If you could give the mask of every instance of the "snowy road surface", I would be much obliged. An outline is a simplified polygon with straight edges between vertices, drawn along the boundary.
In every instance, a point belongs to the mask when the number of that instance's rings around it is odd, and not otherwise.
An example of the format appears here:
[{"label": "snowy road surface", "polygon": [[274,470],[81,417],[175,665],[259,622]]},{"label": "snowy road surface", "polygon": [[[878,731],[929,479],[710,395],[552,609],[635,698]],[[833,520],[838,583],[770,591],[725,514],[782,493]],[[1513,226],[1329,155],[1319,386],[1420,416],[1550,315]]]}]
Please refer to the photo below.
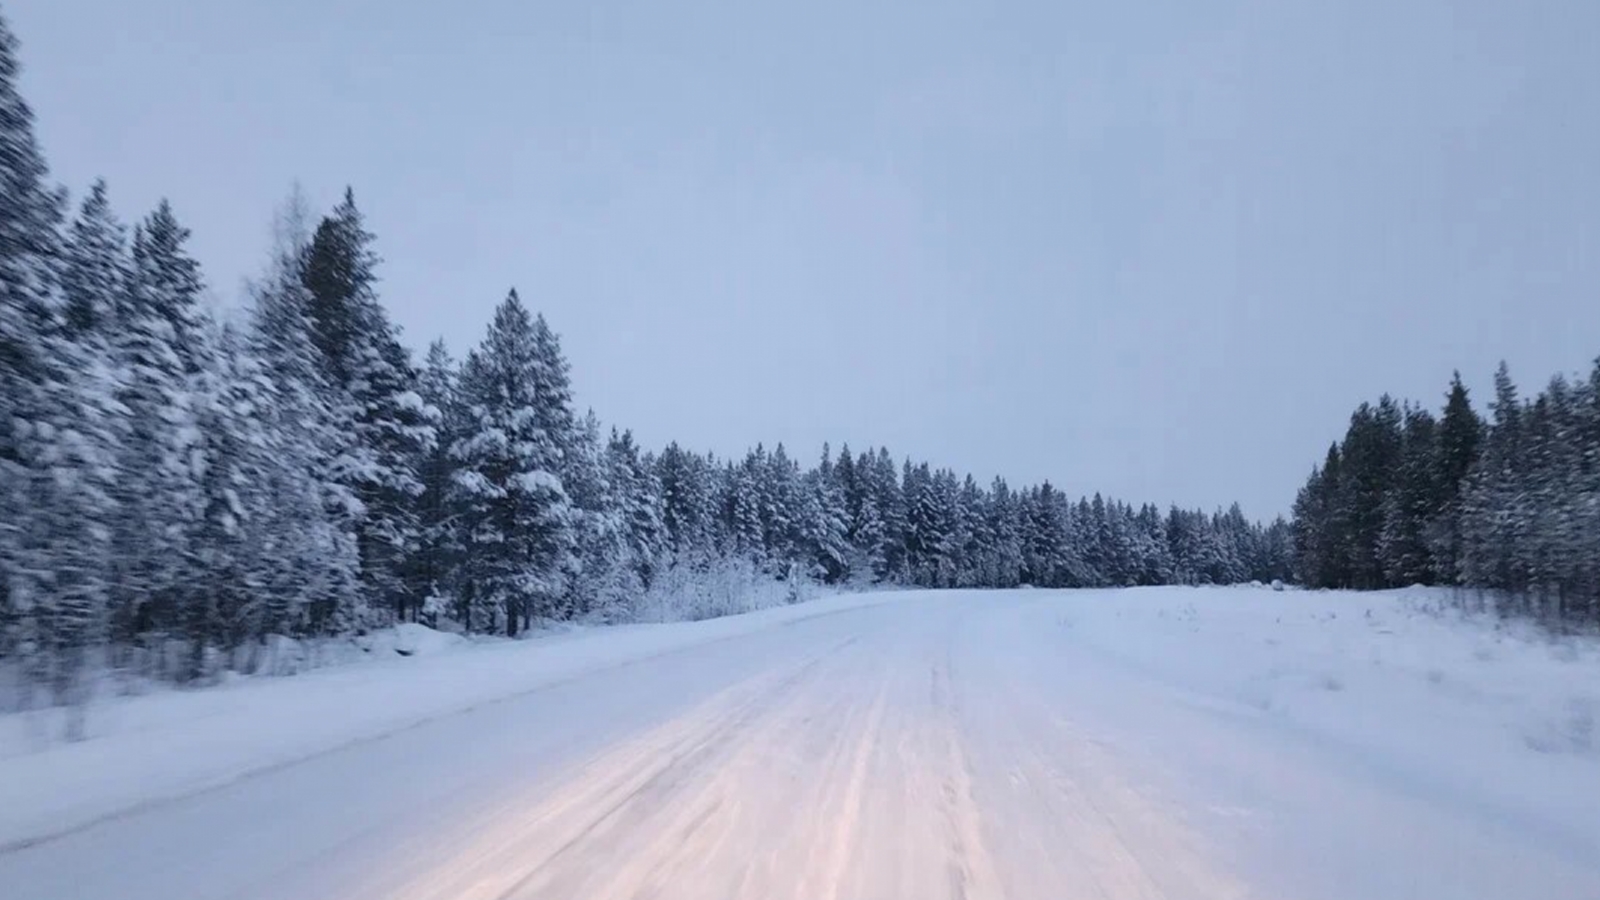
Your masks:
[{"label": "snowy road surface", "polygon": [[180,898],[487,900],[491,898],[787,898],[857,900],[1175,898],[1600,898],[1600,761],[1583,721],[1595,660],[1585,649],[1552,655],[1387,608],[1327,621],[1327,595],[1172,591],[909,594],[880,605],[840,609],[592,671],[176,797],[160,799],[0,853],[0,899],[173,900]]}]

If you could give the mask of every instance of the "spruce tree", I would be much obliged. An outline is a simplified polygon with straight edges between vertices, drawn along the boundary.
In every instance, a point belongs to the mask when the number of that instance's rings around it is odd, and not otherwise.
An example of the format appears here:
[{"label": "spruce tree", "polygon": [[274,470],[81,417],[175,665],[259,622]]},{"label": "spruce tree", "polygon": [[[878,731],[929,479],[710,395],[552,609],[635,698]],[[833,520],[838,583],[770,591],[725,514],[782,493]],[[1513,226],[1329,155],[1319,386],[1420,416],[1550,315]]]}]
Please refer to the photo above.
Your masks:
[{"label": "spruce tree", "polygon": [[443,341],[436,340],[430,345],[418,383],[419,393],[424,403],[432,412],[436,425],[436,439],[423,448],[417,469],[422,489],[417,501],[419,549],[414,559],[413,580],[424,588],[424,609],[418,610],[432,622],[452,607],[455,588],[453,575],[459,556],[451,502],[451,487],[455,466],[451,453],[461,427],[462,411],[458,393],[458,370]]},{"label": "spruce tree", "polygon": [[798,468],[789,457],[783,445],[779,442],[771,453],[759,456],[756,477],[760,508],[763,547],[773,575],[786,576],[792,563],[797,563],[800,557],[796,547],[799,539],[800,495],[798,480]]},{"label": "spruce tree", "polygon": [[[213,363],[209,321],[200,304],[202,288],[198,264],[185,249],[188,234],[164,201],[135,231],[131,279],[116,338],[117,365],[123,376],[118,399],[128,413],[128,428],[120,450],[118,499],[122,512],[113,535],[117,592],[114,602],[114,630],[120,640],[130,642],[139,635],[183,635],[188,606],[201,601],[205,586],[196,565],[192,539],[204,510],[198,467],[201,462],[200,420],[202,391],[201,376]],[[158,673],[166,673],[166,663],[157,659]]]},{"label": "spruce tree", "polygon": [[764,569],[769,562],[763,518],[763,484],[767,468],[764,448],[757,446],[736,469],[731,467],[725,474],[724,483],[727,540],[725,554],[743,558]]},{"label": "spruce tree", "polygon": [[485,631],[497,624],[513,637],[533,620],[560,615],[574,563],[573,512],[557,471],[561,462],[558,448],[542,425],[538,386],[546,380],[531,318],[513,290],[499,307],[482,345],[470,355],[461,373],[460,389],[466,412],[462,433],[452,452],[459,467],[455,479],[464,560],[462,585],[471,628]]},{"label": "spruce tree", "polygon": [[126,231],[110,208],[105,181],[99,180],[94,183],[81,205],[67,235],[62,271],[63,316],[68,328],[76,335],[94,335],[103,343],[116,331],[118,309],[128,281],[129,265]]},{"label": "spruce tree", "polygon": [[1495,398],[1491,405],[1492,421],[1479,460],[1468,479],[1461,498],[1462,549],[1459,574],[1465,584],[1494,587],[1520,595],[1527,586],[1526,572],[1518,552],[1526,523],[1514,507],[1519,484],[1519,463],[1523,449],[1522,404],[1507,367],[1502,361],[1494,377]]},{"label": "spruce tree", "polygon": [[46,168],[32,136],[31,112],[16,90],[16,42],[0,18],[0,323],[0,489],[0,655],[19,659],[24,674],[46,689],[51,702],[71,706],[66,738],[82,738],[88,686],[84,673],[92,651],[105,641],[110,582],[109,527],[117,514],[108,489],[115,477],[116,405],[110,394],[115,381],[103,335],[80,338],[57,313],[61,246],[55,229],[60,220],[61,194],[45,186]]},{"label": "spruce tree", "polygon": [[[567,607],[592,604],[600,587],[614,594],[630,587],[621,583],[613,570],[633,568],[630,560],[613,558],[625,535],[621,508],[609,482],[610,466],[598,421],[580,422],[576,414],[570,378],[570,365],[563,352],[559,338],[541,314],[535,314],[532,326],[536,363],[534,369],[537,422],[557,451],[556,473],[561,479],[572,507],[572,521],[579,552],[569,559],[569,589],[587,595],[587,600],[574,595],[568,598]],[[563,614],[573,614],[583,610],[566,609]],[[605,601],[614,607],[618,597]]]},{"label": "spruce tree", "polygon": [[183,678],[196,678],[210,673],[206,654],[214,648],[230,656],[252,638],[261,635],[268,623],[270,571],[283,564],[277,546],[282,537],[269,516],[279,500],[267,492],[268,485],[285,483],[275,470],[294,461],[270,453],[264,434],[262,376],[257,362],[237,334],[225,329],[213,340],[217,350],[212,368],[199,374],[195,406],[198,435],[195,466],[201,505],[188,539],[192,559],[191,567],[204,589],[187,594],[182,619],[192,651]]},{"label": "spruce tree", "polygon": [[987,508],[988,520],[988,530],[992,538],[994,549],[994,586],[1005,588],[1015,587],[1021,583],[1023,564],[1023,544],[1021,526],[1021,509],[1018,498],[1004,479],[996,477],[990,489],[991,500]]},{"label": "spruce tree", "polygon": [[1399,406],[1385,395],[1376,407],[1363,403],[1353,415],[1341,449],[1341,473],[1337,503],[1343,523],[1349,564],[1349,586],[1361,589],[1373,589],[1387,586],[1378,552],[1384,519],[1384,510],[1398,471],[1402,444],[1402,426]]},{"label": "spruce tree", "polygon": [[802,502],[799,517],[799,540],[808,576],[831,585],[845,580],[850,574],[850,547],[847,536],[849,528],[843,494],[837,482],[825,447],[822,465],[801,479]]},{"label": "spruce tree", "polygon": [[883,536],[883,563],[882,580],[903,581],[908,579],[905,536],[906,522],[905,492],[892,456],[886,447],[880,447],[869,464],[864,458],[858,458],[857,473],[871,472],[870,482],[878,519],[881,523]]},{"label": "spruce tree", "polygon": [[926,463],[913,467],[908,459],[903,465],[901,480],[905,506],[904,544],[906,572],[911,584],[931,587],[937,562],[938,532],[938,513],[931,471]]},{"label": "spruce tree", "polygon": [[960,544],[958,551],[956,585],[962,587],[976,587],[995,584],[999,579],[995,535],[991,528],[989,509],[990,498],[969,472],[962,481],[956,506],[958,511]]},{"label": "spruce tree", "polygon": [[662,495],[662,520],[675,561],[680,564],[697,565],[706,561],[715,550],[716,542],[714,487],[711,464],[703,458],[683,450],[675,441],[657,458],[656,469]]},{"label": "spruce tree", "polygon": [[249,285],[252,313],[246,346],[260,369],[262,450],[275,461],[262,488],[273,498],[259,532],[279,564],[264,576],[265,607],[260,618],[263,635],[322,634],[359,619],[359,557],[354,534],[364,511],[347,479],[339,477],[339,464],[350,457],[354,439],[335,390],[328,384],[309,315],[310,294],[304,286],[303,269],[310,238],[303,201],[296,192],[280,211],[274,223],[275,243],[263,273]]},{"label": "spruce tree", "polygon": [[1408,408],[1405,413],[1401,455],[1392,486],[1384,504],[1384,522],[1379,538],[1378,554],[1387,585],[1402,586],[1418,583],[1431,584],[1436,580],[1427,538],[1431,523],[1441,512],[1439,479],[1440,471],[1437,423],[1431,414],[1419,408]]},{"label": "spruce tree", "polygon": [[627,549],[622,499],[612,478],[611,465],[598,417],[590,410],[579,429],[578,437],[563,454],[563,483],[572,504],[577,566],[570,581],[568,604],[572,615],[608,620],[625,616],[643,587]]},{"label": "spruce tree", "polygon": [[1140,585],[1160,585],[1173,583],[1173,567],[1170,542],[1166,527],[1167,523],[1157,507],[1152,504],[1147,504],[1141,508],[1137,522],[1138,529],[1146,548],[1141,558],[1140,575]]},{"label": "spruce tree", "polygon": [[83,673],[91,647],[104,639],[109,570],[109,523],[116,515],[106,488],[114,476],[110,455],[115,449],[115,405],[109,395],[113,376],[103,336],[80,341],[56,309],[63,301],[58,276],[71,275],[58,231],[64,196],[46,183],[47,168],[33,133],[33,112],[17,90],[18,44],[4,19],[0,18],[0,557],[0,656],[20,659],[24,673],[42,684],[55,702],[72,704],[77,713],[69,720],[68,737],[82,737],[82,708],[88,692]]},{"label": "spruce tree", "polygon": [[1025,583],[1038,587],[1059,587],[1074,586],[1075,554],[1070,546],[1065,498],[1048,480],[1029,492],[1024,512],[1025,522],[1024,563],[1027,574]]},{"label": "spruce tree", "polygon": [[606,449],[610,485],[618,513],[624,558],[643,588],[649,588],[658,571],[666,545],[665,530],[661,520],[661,489],[652,467],[642,458],[630,432],[613,432]]},{"label": "spruce tree", "polygon": [[361,513],[354,527],[364,596],[378,605],[372,609],[360,601],[352,605],[353,625],[414,614],[430,587],[420,582],[413,558],[421,549],[421,534],[417,506],[424,488],[415,468],[436,438],[433,417],[418,391],[419,375],[377,299],[374,242],[348,188],[342,202],[318,226],[306,250],[300,276],[307,293],[306,313],[336,417],[346,423],[352,439],[333,464],[333,474],[358,500]]},{"label": "spruce tree", "polygon": [[1442,583],[1457,584],[1460,579],[1459,563],[1463,550],[1461,527],[1461,497],[1469,475],[1478,460],[1485,425],[1470,403],[1468,392],[1457,371],[1453,376],[1438,429],[1437,471],[1432,479],[1436,488],[1435,510],[1428,524],[1428,536],[1432,566]]},{"label": "spruce tree", "polygon": [[1116,538],[1110,514],[1102,496],[1096,492],[1091,502],[1081,508],[1090,530],[1089,539],[1084,552],[1084,563],[1092,573],[1092,585],[1105,586],[1119,584],[1123,574],[1117,568]]}]

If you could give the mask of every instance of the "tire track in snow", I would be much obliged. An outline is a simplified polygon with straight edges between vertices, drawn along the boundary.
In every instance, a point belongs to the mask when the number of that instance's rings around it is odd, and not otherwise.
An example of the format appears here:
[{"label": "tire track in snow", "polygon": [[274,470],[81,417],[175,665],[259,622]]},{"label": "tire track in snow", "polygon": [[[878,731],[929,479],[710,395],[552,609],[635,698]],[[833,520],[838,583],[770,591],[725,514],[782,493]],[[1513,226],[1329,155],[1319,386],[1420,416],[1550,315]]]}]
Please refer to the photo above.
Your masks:
[{"label": "tire track in snow", "polygon": [[[1066,717],[1060,693],[1040,688],[1051,684],[1051,673],[1043,657],[1020,659],[997,657],[981,660],[984,672],[976,678],[990,698],[1005,698],[1003,703],[975,706],[962,732],[978,741],[976,765],[985,809],[993,821],[1011,823],[1004,840],[996,842],[1008,897],[1045,898],[1059,895],[1061,885],[1073,885],[1077,896],[1107,900],[1243,900],[1249,893],[1227,873],[1217,869],[1203,844],[1183,825],[1179,810],[1162,802],[1130,778],[1130,769],[1107,745]],[[1021,636],[1005,632],[984,642],[1001,647]],[[1026,619],[1006,623],[1008,627],[1026,626]]]},{"label": "tire track in snow", "polygon": [[699,900],[718,898],[774,900],[1056,900],[1064,896],[1118,900],[1238,900],[1245,895],[1215,871],[1169,810],[1126,780],[1111,753],[1062,717],[1057,698],[1038,692],[1032,671],[963,656],[968,615],[957,614],[872,632],[827,647],[802,662],[736,686],[698,710],[617,747],[549,792],[512,802],[428,875],[398,889],[362,895],[389,900]]},{"label": "tire track in snow", "polygon": [[726,754],[733,736],[797,689],[825,659],[856,642],[854,636],[832,646],[793,669],[736,687],[694,713],[634,740],[579,771],[550,797],[528,798],[527,813],[502,808],[494,833],[476,838],[438,870],[393,895],[404,900],[500,900],[528,896],[580,896],[557,890],[564,883],[594,874],[585,866],[587,846],[637,835],[640,821],[656,819],[668,799],[684,792],[696,776]]}]

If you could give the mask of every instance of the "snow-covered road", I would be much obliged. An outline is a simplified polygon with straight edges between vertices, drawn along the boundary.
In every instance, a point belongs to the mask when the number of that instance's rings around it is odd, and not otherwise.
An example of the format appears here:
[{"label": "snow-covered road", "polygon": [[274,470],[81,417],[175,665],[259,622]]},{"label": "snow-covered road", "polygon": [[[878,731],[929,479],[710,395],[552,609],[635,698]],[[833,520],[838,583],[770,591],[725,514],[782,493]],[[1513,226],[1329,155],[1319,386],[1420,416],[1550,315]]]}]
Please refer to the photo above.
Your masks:
[{"label": "snow-covered road", "polygon": [[[1020,592],[909,594],[878,605],[852,606],[591,671],[177,797],[160,799],[0,854],[0,899],[169,900],[176,898],[483,900],[490,898],[793,898],[807,900],[1154,898],[1600,898],[1600,763],[1580,734],[1570,752],[1536,752],[1512,739],[1501,749],[1460,746],[1501,729],[1460,714],[1432,724],[1406,712],[1405,692],[1418,691],[1417,710],[1478,688],[1435,658],[1411,674],[1398,653],[1350,659],[1371,633],[1458,633],[1398,617],[1303,630],[1328,600],[1266,592]],[[1347,632],[1351,643],[1330,651],[1325,634]],[[1340,724],[1367,708],[1370,728]],[[1592,656],[1554,662],[1589,671]],[[1311,663],[1290,672],[1274,657]],[[1263,619],[1265,603],[1290,611]]]}]

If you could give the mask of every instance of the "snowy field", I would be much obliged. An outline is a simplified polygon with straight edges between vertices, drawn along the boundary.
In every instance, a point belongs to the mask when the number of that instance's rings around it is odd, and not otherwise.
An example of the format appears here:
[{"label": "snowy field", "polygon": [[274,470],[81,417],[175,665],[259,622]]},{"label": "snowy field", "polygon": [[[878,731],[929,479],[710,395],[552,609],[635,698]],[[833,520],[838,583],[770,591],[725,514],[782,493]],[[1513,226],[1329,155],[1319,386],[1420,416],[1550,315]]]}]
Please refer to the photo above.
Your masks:
[{"label": "snowy field", "polygon": [[0,899],[291,898],[885,898],[1556,898],[1600,897],[1600,646],[1439,613],[1433,592],[1363,594],[1160,588],[1118,591],[911,592],[843,597],[708,622],[579,631],[522,642],[471,646],[417,631],[400,636],[409,657],[379,647],[372,660],[297,676],[105,702],[90,712],[91,740],[67,746],[41,738],[53,724],[36,716],[0,716]]}]

